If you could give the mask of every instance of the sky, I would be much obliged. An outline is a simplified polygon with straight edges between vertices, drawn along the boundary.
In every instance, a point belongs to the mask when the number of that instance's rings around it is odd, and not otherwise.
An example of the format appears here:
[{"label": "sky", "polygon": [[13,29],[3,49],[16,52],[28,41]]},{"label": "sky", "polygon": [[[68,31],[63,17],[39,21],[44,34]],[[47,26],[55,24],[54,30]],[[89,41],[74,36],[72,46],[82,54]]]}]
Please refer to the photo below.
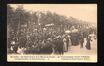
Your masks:
[{"label": "sky", "polygon": [[[97,23],[97,4],[22,4],[24,9],[28,11],[49,11],[54,12],[61,15],[64,15],[68,17],[72,17],[76,18],[80,20],[86,21],[90,23]],[[20,4],[10,4],[12,8],[13,6],[14,9],[18,7],[18,5],[22,5]]]}]

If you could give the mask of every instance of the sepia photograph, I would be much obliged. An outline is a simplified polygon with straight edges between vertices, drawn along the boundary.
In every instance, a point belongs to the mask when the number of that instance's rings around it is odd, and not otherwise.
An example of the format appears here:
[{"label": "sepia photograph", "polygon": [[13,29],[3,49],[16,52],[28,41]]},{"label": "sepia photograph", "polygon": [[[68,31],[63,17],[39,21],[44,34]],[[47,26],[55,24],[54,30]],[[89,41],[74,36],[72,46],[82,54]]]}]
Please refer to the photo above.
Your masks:
[{"label": "sepia photograph", "polygon": [[97,20],[97,4],[7,4],[7,61],[10,62],[95,62],[93,63],[97,62]]}]

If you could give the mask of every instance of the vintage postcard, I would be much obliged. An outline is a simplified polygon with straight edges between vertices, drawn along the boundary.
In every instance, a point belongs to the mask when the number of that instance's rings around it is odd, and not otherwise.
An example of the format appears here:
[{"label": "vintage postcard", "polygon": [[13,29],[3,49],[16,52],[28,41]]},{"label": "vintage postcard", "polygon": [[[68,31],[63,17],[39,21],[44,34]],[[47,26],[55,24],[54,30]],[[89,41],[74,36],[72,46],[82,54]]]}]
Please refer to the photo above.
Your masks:
[{"label": "vintage postcard", "polygon": [[10,62],[91,62],[96,63],[97,61],[97,4],[7,4],[7,61]]}]

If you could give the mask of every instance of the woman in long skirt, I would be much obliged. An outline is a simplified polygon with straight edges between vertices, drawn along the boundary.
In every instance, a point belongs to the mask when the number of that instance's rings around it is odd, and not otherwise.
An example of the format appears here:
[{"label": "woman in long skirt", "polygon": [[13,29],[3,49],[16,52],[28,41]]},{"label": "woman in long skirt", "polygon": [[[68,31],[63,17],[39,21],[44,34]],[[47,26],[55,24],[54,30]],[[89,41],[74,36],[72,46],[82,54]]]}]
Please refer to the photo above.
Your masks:
[{"label": "woman in long skirt", "polygon": [[63,41],[64,45],[63,46],[64,51],[66,52],[67,51],[67,47],[66,38],[64,38]]},{"label": "woman in long skirt", "polygon": [[90,45],[91,37],[89,35],[87,39],[86,48],[89,50],[91,50],[91,43]]}]

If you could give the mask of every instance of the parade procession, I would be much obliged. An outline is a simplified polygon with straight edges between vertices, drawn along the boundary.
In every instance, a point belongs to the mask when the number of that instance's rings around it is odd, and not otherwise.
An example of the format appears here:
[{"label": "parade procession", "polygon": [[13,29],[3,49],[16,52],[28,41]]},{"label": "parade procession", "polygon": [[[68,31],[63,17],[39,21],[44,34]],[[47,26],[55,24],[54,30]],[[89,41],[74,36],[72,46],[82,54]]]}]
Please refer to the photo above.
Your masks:
[{"label": "parade procession", "polygon": [[[95,46],[96,46],[97,36],[97,28],[95,24],[92,24],[88,23],[85,21],[80,20],[73,17],[66,18],[68,17],[61,15],[60,15],[56,13],[53,13],[49,11],[44,12],[40,11],[32,12],[25,11],[25,10],[22,5],[20,5],[15,9],[8,5],[7,8],[7,53],[10,54],[42,54],[55,55],[53,54],[63,55],[68,53],[68,54],[79,52],[81,51],[76,51],[78,50],[82,50],[84,53],[85,51],[83,50],[89,51],[89,52],[95,49],[92,48]],[[74,52],[75,48],[76,50],[75,52]],[[94,42],[96,43],[93,43]]]}]

